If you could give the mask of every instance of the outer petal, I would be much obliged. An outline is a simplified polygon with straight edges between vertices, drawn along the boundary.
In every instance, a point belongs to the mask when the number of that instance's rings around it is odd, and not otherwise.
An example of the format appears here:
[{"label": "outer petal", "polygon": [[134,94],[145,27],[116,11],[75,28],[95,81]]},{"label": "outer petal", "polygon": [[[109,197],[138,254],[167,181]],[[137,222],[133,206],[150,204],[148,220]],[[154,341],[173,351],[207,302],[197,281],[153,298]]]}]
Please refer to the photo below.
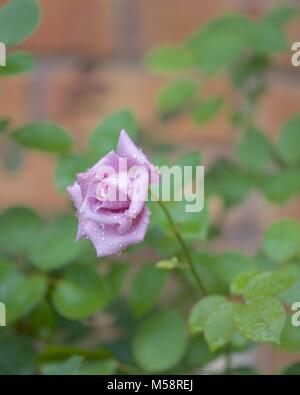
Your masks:
[{"label": "outer petal", "polygon": [[70,195],[77,210],[80,210],[81,204],[82,206],[82,200],[83,202],[81,190],[79,185],[76,181],[74,184],[68,187],[67,186],[67,190]]},{"label": "outer petal", "polygon": [[121,226],[122,228],[127,227],[127,224],[132,222],[131,221],[130,217],[123,212],[117,213],[119,212],[115,212],[105,209],[99,209],[97,213],[96,213],[89,209],[87,209],[84,214],[84,216],[87,222],[89,221],[93,221],[100,228],[107,225],[114,226]]},{"label": "outer petal", "polygon": [[[68,187],[67,190],[71,197],[78,212],[80,211],[83,202],[82,197],[81,190],[77,182],[76,181],[73,185]],[[85,235],[83,228],[83,225],[84,221],[79,215],[78,222],[78,227],[77,231],[76,240],[77,241],[84,237]]]},{"label": "outer petal", "polygon": [[119,156],[127,158],[130,160],[130,166],[138,165],[141,166],[145,166],[150,174],[149,180],[150,179],[152,184],[159,184],[160,176],[153,165],[149,161],[140,149],[138,149],[134,143],[130,138],[124,129],[120,132],[120,135],[116,152]]},{"label": "outer petal", "polygon": [[118,233],[116,226],[106,225],[102,230],[94,221],[90,221],[85,225],[84,230],[86,234],[93,244],[97,252],[97,256],[107,256],[120,253],[124,249],[131,245],[139,243],[143,241],[149,223],[150,213],[149,209],[146,206],[144,209],[136,219],[133,224],[132,228],[127,233],[123,234]]},{"label": "outer petal", "polygon": [[145,162],[146,158],[133,142],[128,135],[124,129],[123,129],[120,134],[117,149],[116,151],[119,156],[131,159],[137,164],[142,164]]}]

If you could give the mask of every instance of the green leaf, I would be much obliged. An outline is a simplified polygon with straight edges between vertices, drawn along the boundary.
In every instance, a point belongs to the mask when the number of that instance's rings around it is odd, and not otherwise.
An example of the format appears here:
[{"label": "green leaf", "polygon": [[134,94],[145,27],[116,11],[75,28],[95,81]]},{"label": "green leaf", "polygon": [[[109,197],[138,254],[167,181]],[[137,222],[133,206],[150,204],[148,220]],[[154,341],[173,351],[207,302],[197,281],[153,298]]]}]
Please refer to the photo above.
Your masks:
[{"label": "green leaf", "polygon": [[[247,340],[236,330],[235,331],[230,341],[229,345],[229,349],[233,352],[235,352],[246,351],[246,350],[251,348],[252,347],[251,343]],[[235,306],[236,312],[239,307],[239,306],[237,303]]]},{"label": "green leaf", "polygon": [[263,238],[263,251],[272,259],[277,262],[284,262],[289,260],[294,257],[299,249],[300,239],[300,226],[295,220],[289,219],[282,219],[269,227],[265,232]]},{"label": "green leaf", "polygon": [[138,136],[139,127],[133,113],[130,110],[124,109],[117,112],[112,113],[105,118],[97,127],[93,133],[90,140],[90,149],[94,152],[100,157],[115,149],[118,141],[119,135],[122,129],[125,129],[129,136],[134,140],[136,140]]},{"label": "green leaf", "polygon": [[6,210],[0,216],[0,248],[5,252],[12,254],[27,254],[29,250],[36,242],[36,238],[40,233],[42,225],[42,222],[35,212],[29,209],[20,207],[14,207]]},{"label": "green leaf", "polygon": [[57,326],[56,323],[56,317],[52,308],[47,302],[43,302],[32,312],[28,318],[28,323],[33,334],[37,337],[47,340],[51,338],[54,334]]},{"label": "green leaf", "polygon": [[186,355],[184,359],[184,365],[193,368],[198,368],[207,364],[215,359],[219,357],[219,353],[210,351],[206,342],[202,336],[197,336],[190,339]]},{"label": "green leaf", "polygon": [[84,358],[80,356],[72,356],[64,362],[57,363],[53,363],[48,365],[43,366],[41,370],[44,375],[77,375],[79,371],[80,366],[83,362]]},{"label": "green leaf", "polygon": [[216,257],[212,265],[213,271],[224,281],[229,284],[233,281],[235,277],[241,273],[251,270],[255,269],[255,264],[253,259],[238,252],[226,252]]},{"label": "green leaf", "polygon": [[285,368],[281,370],[281,374],[284,375],[300,375],[300,362],[296,362],[284,367]]},{"label": "green leaf", "polygon": [[104,360],[112,358],[112,353],[105,349],[99,349],[93,350],[85,349],[68,345],[50,345],[39,354],[39,361],[43,364],[53,362],[63,362],[67,359],[73,356],[80,356],[85,358],[85,360]]},{"label": "green leaf", "polygon": [[198,103],[194,111],[194,115],[193,116],[195,121],[198,125],[202,125],[210,121],[220,110],[223,104],[223,99],[218,97],[204,101],[200,101],[202,102]]},{"label": "green leaf", "polygon": [[105,360],[84,360],[79,367],[78,372],[79,375],[109,375],[116,374],[116,371],[118,366],[118,362],[114,359],[107,359]]},{"label": "green leaf", "polygon": [[90,267],[85,265],[72,265],[67,271],[63,279],[58,282],[51,295],[53,304],[56,310],[64,317],[71,320],[78,320],[86,318],[102,310],[106,306],[110,299],[110,293],[107,285],[105,281],[94,267]]},{"label": "green leaf", "polygon": [[[203,159],[201,153],[198,151],[191,151],[179,157],[175,164],[176,166],[180,166],[182,169],[183,171],[185,166],[190,166],[194,169],[197,166],[203,165]],[[195,175],[193,171],[193,178],[195,178]]]},{"label": "green leaf", "polygon": [[[231,78],[233,86],[237,89],[242,88],[242,87],[246,89],[247,86],[253,78],[258,79],[261,81],[264,77],[270,66],[270,61],[268,56],[263,54],[250,53],[246,56],[240,57],[230,70]],[[241,117],[243,117],[243,113],[238,112],[234,114],[234,115],[232,120],[236,126],[241,121]]]},{"label": "green leaf", "polygon": [[164,271],[159,270],[154,266],[148,264],[142,267],[136,275],[133,282],[129,296],[128,300],[131,307],[136,315],[139,316],[144,314],[148,311],[153,308],[158,301],[161,295],[164,286],[168,277],[168,273]]},{"label": "green leaf", "polygon": [[265,19],[266,21],[277,25],[281,27],[284,25],[297,15],[299,11],[297,8],[287,5],[279,5],[266,15]]},{"label": "green leaf", "polygon": [[271,342],[279,344],[280,340],[280,335],[284,326],[286,316],[284,307],[277,299],[270,297],[261,299],[257,299],[247,304],[241,305],[236,314],[236,325],[243,336],[247,339],[257,342]]},{"label": "green leaf", "polygon": [[261,170],[270,162],[272,155],[271,149],[272,149],[271,145],[265,135],[261,132],[255,128],[249,128],[243,136],[238,146],[237,151],[238,156],[241,164],[248,168],[252,170]]},{"label": "green leaf", "polygon": [[190,79],[181,79],[164,87],[160,92],[157,99],[157,106],[159,111],[161,115],[165,116],[169,116],[182,110],[191,100],[196,94],[197,86],[194,80]]},{"label": "green leaf", "polygon": [[255,185],[254,180],[239,168],[225,159],[221,159],[214,164],[206,173],[206,190],[209,195],[214,195],[221,196],[228,207],[240,203],[247,195]]},{"label": "green leaf", "polygon": [[[209,228],[210,220],[209,211],[206,205],[202,211],[192,213],[194,212],[186,212],[186,217],[184,221],[181,215],[181,208],[178,207],[178,215],[176,216],[177,220],[176,220],[182,234],[186,240],[205,240],[207,237],[208,230]],[[176,204],[175,204],[173,209],[175,210]]]},{"label": "green leaf", "polygon": [[4,329],[6,328],[1,328],[0,345],[1,352],[0,355],[0,376],[9,375],[32,375],[37,373],[36,362],[36,354],[32,339],[28,337],[21,334],[16,335],[8,331]]},{"label": "green leaf", "polygon": [[122,262],[120,263],[114,262],[112,267],[108,274],[106,275],[106,279],[108,282],[112,299],[118,296],[118,295],[122,289],[124,282],[125,279],[129,269],[129,264]]},{"label": "green leaf", "polygon": [[75,241],[77,222],[76,218],[68,215],[64,215],[45,225],[39,235],[37,235],[35,244],[32,247],[29,255],[31,263],[40,270],[45,271],[49,271],[58,269],[68,264],[80,254],[83,244]]},{"label": "green leaf", "polygon": [[294,280],[294,276],[285,269],[276,271],[272,272],[266,272],[254,275],[249,280],[245,287],[241,292],[247,300],[254,299],[258,297],[271,296],[275,296],[280,294],[289,288],[293,284]]},{"label": "green leaf", "polygon": [[[186,240],[204,240],[206,239],[209,226],[209,213],[206,205],[201,211],[195,212],[187,212],[186,207],[187,205],[194,204],[194,202],[188,202],[183,200],[179,201],[166,202],[167,207],[171,214],[173,219],[176,223],[182,234]],[[161,222],[161,226],[166,232],[170,232],[170,225],[167,219],[163,218]]]},{"label": "green leaf", "polygon": [[84,171],[92,165],[92,159],[87,157],[78,155],[73,155],[69,154],[71,155],[66,155],[59,158],[56,168],[55,173],[55,182],[58,189],[63,192],[67,189],[66,188],[74,183],[76,178],[76,174]]},{"label": "green leaf", "polygon": [[215,351],[220,348],[224,346],[230,341],[233,336],[235,328],[235,319],[234,321],[236,307],[232,302],[227,301],[222,303],[221,303],[212,310],[205,324],[204,335],[207,342],[211,351]]},{"label": "green leaf", "polygon": [[230,285],[230,293],[234,295],[243,295],[251,279],[255,277],[255,276],[260,273],[258,271],[254,269],[255,270],[251,270],[243,272],[242,272],[234,277],[234,278]]},{"label": "green leaf", "polygon": [[48,152],[57,153],[63,153],[69,150],[73,143],[73,139],[71,135],[63,128],[55,123],[49,122],[36,122],[14,130],[10,136],[20,145],[24,147]]},{"label": "green leaf", "polygon": [[290,165],[295,165],[300,163],[300,114],[297,114],[290,119],[285,123],[281,129],[278,139],[278,151],[280,155],[285,162]]},{"label": "green leaf", "polygon": [[217,257],[211,255],[200,253],[195,254],[195,261],[196,269],[200,276],[203,280],[207,293],[212,294],[216,293],[223,294],[227,294],[227,285],[225,281],[221,277],[217,275],[214,269],[214,265]]},{"label": "green leaf", "polygon": [[47,350],[40,359],[41,363],[41,369],[44,374],[60,374],[67,375],[71,374],[78,375],[99,375],[114,374],[117,368],[117,361],[110,357],[109,353],[100,351],[91,351],[77,348],[67,347],[53,347]]},{"label": "green leaf", "polygon": [[17,45],[23,41],[29,36],[30,36],[37,26],[39,22],[40,18],[40,12],[36,0],[12,0],[0,8],[0,41],[9,46]]},{"label": "green leaf", "polygon": [[10,123],[10,120],[7,118],[1,118],[0,121],[0,136],[1,134],[6,132],[8,127]]},{"label": "green leaf", "polygon": [[300,266],[298,262],[295,262],[284,266],[289,275],[293,277],[294,281],[292,285],[284,292],[281,295],[281,300],[290,305],[291,305],[296,301],[297,301],[299,296],[300,290]]},{"label": "green leaf", "polygon": [[193,59],[191,54],[186,48],[182,47],[168,46],[157,48],[149,52],[146,56],[145,61],[146,65],[151,71],[156,72],[175,72],[188,69],[188,68],[193,66]]},{"label": "green leaf", "polygon": [[260,187],[267,199],[277,204],[281,204],[285,203],[292,198],[299,194],[300,190],[300,171],[297,169],[284,169],[272,175],[268,175],[264,178],[262,183]]},{"label": "green leaf", "polygon": [[199,301],[193,308],[189,316],[188,326],[189,324],[189,330],[191,334],[196,334],[204,331],[207,322],[209,317],[212,313],[212,312],[216,310],[219,305],[227,301],[224,296],[216,295],[211,295],[204,298]]},{"label": "green leaf", "polygon": [[254,51],[260,54],[270,54],[284,51],[288,49],[288,43],[285,35],[281,28],[275,24],[267,21],[259,22],[254,23],[253,29],[249,32],[247,39],[247,43],[250,48]]},{"label": "green leaf", "polygon": [[21,52],[14,52],[7,55],[6,62],[6,66],[4,67],[0,67],[0,76],[8,76],[15,75],[27,72],[33,69],[35,65],[35,61],[33,56],[27,52],[23,52],[19,51]]},{"label": "green leaf", "polygon": [[185,352],[187,344],[184,323],[180,315],[174,310],[165,310],[151,317],[141,324],[133,340],[133,355],[139,366],[148,372],[161,372],[169,370],[177,364],[181,359]]},{"label": "green leaf", "polygon": [[47,287],[46,281],[43,277],[35,275],[28,276],[26,277],[17,270],[16,266],[13,263],[1,261],[0,264],[0,301],[6,305],[6,316],[8,322],[12,323],[23,317],[36,307],[42,300],[45,294]]},{"label": "green leaf", "polygon": [[194,56],[197,64],[199,66],[208,74],[213,74],[219,72],[234,63],[240,54],[245,45],[245,35],[252,24],[249,19],[240,15],[229,15],[216,19],[209,24],[201,31],[192,36],[193,37],[187,41],[187,46]]},{"label": "green leaf", "polygon": [[294,313],[290,313],[287,317],[283,330],[281,334],[280,347],[282,350],[294,353],[300,351],[300,333],[299,326],[293,326],[292,321],[292,314]]},{"label": "green leaf", "polygon": [[[212,267],[215,261],[215,256],[207,254],[202,253],[198,253],[194,255],[195,259],[195,263],[196,269],[199,275],[202,279],[207,294],[227,294],[227,286],[225,282],[217,276]],[[184,270],[182,275],[185,275],[187,279],[195,289],[198,289],[198,286],[190,270]]]}]

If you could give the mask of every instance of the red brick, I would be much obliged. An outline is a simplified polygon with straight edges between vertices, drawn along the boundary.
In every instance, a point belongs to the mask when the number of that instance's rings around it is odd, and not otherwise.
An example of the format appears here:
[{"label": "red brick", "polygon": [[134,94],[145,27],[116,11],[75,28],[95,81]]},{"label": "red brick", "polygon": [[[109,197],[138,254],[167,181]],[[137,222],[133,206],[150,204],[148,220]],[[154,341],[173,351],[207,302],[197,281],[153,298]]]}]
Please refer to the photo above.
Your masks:
[{"label": "red brick", "polygon": [[258,121],[258,125],[261,125],[267,133],[275,138],[281,125],[290,117],[297,112],[299,112],[300,106],[300,95],[299,86],[300,68],[298,78],[297,71],[293,70],[293,72],[274,72],[269,79],[269,88],[267,94],[265,95],[259,108]]},{"label": "red brick", "polygon": [[216,0],[201,2],[198,0],[150,0],[134,0],[139,13],[140,35],[140,46],[142,50],[151,48],[164,43],[176,43],[184,39],[212,18],[233,10],[232,1],[228,0]]},{"label": "red brick", "polygon": [[31,38],[22,47],[28,49],[38,54],[57,54],[83,56],[98,58],[111,55],[115,50],[116,46],[115,29],[113,19],[112,2],[108,0],[44,0],[40,2],[43,14],[41,25]]},{"label": "red brick", "polygon": [[59,212],[66,208],[68,203],[65,197],[56,190],[53,184],[53,171],[55,159],[49,155],[31,151],[26,151],[24,155],[22,166],[18,171],[7,173],[0,167],[0,196],[1,194],[0,210],[11,206],[18,205],[30,207],[37,211],[48,215],[55,212]]},{"label": "red brick", "polygon": [[27,74],[27,76],[21,76],[6,78],[2,78],[1,81],[0,109],[0,117],[8,117],[15,123],[21,122],[25,120],[27,115],[26,113],[27,107],[26,105],[28,97],[27,93],[30,85],[30,79]]}]

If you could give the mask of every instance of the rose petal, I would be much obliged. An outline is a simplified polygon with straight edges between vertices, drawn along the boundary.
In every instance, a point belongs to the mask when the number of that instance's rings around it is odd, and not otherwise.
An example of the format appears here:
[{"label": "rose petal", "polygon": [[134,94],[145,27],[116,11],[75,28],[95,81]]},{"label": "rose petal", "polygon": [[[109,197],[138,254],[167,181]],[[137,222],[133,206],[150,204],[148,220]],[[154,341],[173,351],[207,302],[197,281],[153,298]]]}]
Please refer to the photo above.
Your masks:
[{"label": "rose petal", "polygon": [[106,225],[102,231],[100,227],[94,221],[90,221],[85,225],[84,230],[87,236],[93,244],[96,250],[98,256],[107,256],[119,253],[124,249],[133,244],[136,244],[142,242],[149,224],[150,212],[148,208],[144,207],[143,211],[139,215],[134,222],[134,223],[129,232],[122,234],[117,233],[115,226]]},{"label": "rose petal", "polygon": [[76,181],[74,184],[68,187],[67,186],[67,190],[71,196],[72,199],[77,210],[79,210],[82,204],[82,195],[80,187]]},{"label": "rose petal", "polygon": [[149,181],[149,177],[147,172],[143,172],[133,183],[133,188],[129,210],[129,217],[134,218],[140,213],[144,206],[146,201],[147,201],[148,189]]}]

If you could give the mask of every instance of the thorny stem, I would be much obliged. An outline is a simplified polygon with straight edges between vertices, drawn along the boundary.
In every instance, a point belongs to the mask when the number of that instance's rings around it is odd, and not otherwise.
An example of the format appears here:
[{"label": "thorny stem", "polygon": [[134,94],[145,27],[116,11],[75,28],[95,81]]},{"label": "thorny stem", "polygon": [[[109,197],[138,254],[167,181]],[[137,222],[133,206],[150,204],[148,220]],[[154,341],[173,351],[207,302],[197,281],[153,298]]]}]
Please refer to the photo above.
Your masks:
[{"label": "thorny stem", "polygon": [[193,259],[185,242],[178,228],[174,222],[172,217],[168,209],[164,203],[163,201],[156,199],[158,200],[156,200],[158,204],[162,209],[167,218],[176,238],[181,246],[181,247],[193,274],[199,288],[202,295],[206,294],[205,288],[201,279],[196,269]]}]

